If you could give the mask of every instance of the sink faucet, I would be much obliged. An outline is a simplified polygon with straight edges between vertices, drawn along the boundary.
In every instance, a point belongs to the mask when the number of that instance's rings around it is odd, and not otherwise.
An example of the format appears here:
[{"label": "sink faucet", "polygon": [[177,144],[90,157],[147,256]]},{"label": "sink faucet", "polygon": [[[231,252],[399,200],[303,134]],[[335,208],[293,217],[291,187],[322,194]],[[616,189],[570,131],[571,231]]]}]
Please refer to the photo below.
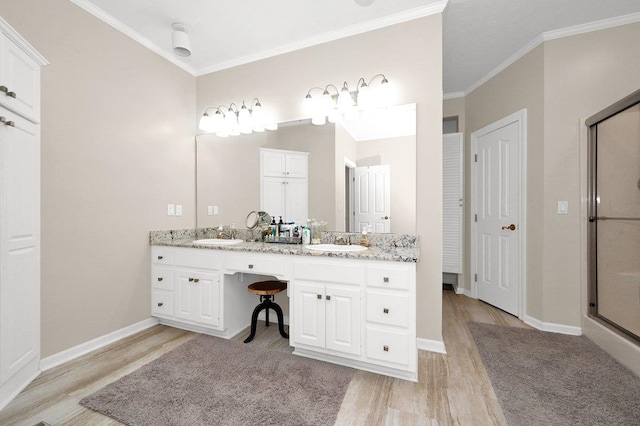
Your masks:
[{"label": "sink faucet", "polygon": [[351,236],[341,236],[339,235],[335,237],[334,243],[337,245],[351,245]]}]

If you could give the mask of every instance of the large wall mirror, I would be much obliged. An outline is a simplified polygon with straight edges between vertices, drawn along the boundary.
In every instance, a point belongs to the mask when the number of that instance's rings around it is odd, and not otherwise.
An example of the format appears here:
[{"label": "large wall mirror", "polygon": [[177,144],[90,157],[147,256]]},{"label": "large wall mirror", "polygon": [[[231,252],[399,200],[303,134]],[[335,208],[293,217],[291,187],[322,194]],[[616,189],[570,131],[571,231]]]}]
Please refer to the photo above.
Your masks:
[{"label": "large wall mirror", "polygon": [[197,135],[197,227],[214,227],[222,224],[243,227],[248,212],[261,209],[261,148],[308,153],[308,218],[326,221],[328,230],[360,232],[359,220],[369,223],[371,232],[416,233],[416,107],[414,103],[359,114],[356,119],[316,126],[305,120],[283,123],[276,130],[224,138],[211,134]]}]

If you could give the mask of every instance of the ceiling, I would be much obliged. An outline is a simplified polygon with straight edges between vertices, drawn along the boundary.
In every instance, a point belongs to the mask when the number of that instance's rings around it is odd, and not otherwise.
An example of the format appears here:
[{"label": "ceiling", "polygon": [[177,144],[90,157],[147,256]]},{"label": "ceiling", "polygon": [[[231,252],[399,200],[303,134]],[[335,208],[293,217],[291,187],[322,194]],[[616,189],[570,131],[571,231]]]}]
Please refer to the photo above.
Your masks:
[{"label": "ceiling", "polygon": [[[70,0],[193,74],[199,75],[390,25],[438,12],[446,5],[443,15],[443,88],[445,95],[467,91],[524,47],[544,33],[578,25],[631,14],[630,21],[640,21],[640,0],[448,0],[350,0],[272,0],[268,1],[246,0]],[[175,21],[186,25],[191,41],[193,54],[186,58],[175,56],[171,49],[171,26]]]}]

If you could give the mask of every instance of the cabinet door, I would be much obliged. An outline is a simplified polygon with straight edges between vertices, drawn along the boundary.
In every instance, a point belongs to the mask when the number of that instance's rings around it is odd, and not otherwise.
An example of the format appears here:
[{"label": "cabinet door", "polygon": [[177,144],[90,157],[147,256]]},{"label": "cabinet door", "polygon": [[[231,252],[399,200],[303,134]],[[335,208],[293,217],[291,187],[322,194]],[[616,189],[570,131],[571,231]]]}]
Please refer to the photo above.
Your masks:
[{"label": "cabinet door", "polygon": [[360,288],[348,288],[328,285],[326,288],[326,348],[342,352],[356,355],[360,355],[361,321],[361,305],[360,301],[361,297]]},{"label": "cabinet door", "polygon": [[286,157],[284,153],[279,152],[265,151],[261,151],[261,161],[262,175],[270,177],[285,177],[286,173]]},{"label": "cabinet door", "polygon": [[0,107],[0,116],[14,123],[16,127],[0,124],[0,192],[2,196],[0,207],[0,254],[2,261],[2,267],[0,271],[0,311],[2,315],[0,339],[0,383],[18,373],[39,355],[40,335],[40,237],[39,226],[40,222],[39,127]]},{"label": "cabinet door", "polygon": [[34,122],[38,122],[40,113],[40,67],[20,48],[2,34],[0,32],[0,86],[6,87],[6,92],[0,92],[0,104],[4,105],[10,109],[20,114]]},{"label": "cabinet door", "polygon": [[293,178],[308,178],[308,156],[303,154],[286,154],[285,161],[285,173],[286,177]]},{"label": "cabinet door", "polygon": [[178,318],[203,324],[216,326],[220,324],[220,284],[218,274],[178,269],[174,281],[176,286],[175,295],[176,299],[175,316]]},{"label": "cabinet door", "polygon": [[261,210],[267,212],[278,221],[278,217],[281,216],[286,220],[285,203],[285,181],[283,178],[263,177],[261,180]]},{"label": "cabinet door", "polygon": [[298,224],[305,224],[308,218],[308,179],[287,179],[285,185],[285,217],[287,221],[294,221]]},{"label": "cabinet door", "polygon": [[324,348],[325,346],[325,312],[324,285],[320,284],[304,283],[294,283],[293,288],[293,305],[294,317],[293,332],[294,344],[302,344]]}]

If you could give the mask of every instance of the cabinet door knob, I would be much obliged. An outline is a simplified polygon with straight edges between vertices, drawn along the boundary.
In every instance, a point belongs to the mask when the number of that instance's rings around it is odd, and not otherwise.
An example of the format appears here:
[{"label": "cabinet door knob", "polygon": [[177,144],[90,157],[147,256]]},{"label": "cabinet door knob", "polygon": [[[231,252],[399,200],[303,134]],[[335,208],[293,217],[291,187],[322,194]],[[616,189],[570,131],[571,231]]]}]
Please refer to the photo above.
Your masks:
[{"label": "cabinet door knob", "polygon": [[6,94],[8,92],[8,88],[5,86],[0,86],[0,92],[2,92]]},{"label": "cabinet door knob", "polygon": [[193,281],[196,283],[200,282],[199,281],[198,277],[197,279],[196,277]]},{"label": "cabinet door knob", "polygon": [[317,294],[317,299],[322,299],[322,295],[321,294]]},{"label": "cabinet door knob", "polygon": [[15,122],[11,121],[7,121],[4,123],[6,126],[15,127]]},{"label": "cabinet door knob", "polygon": [[6,118],[2,116],[0,116],[0,123],[2,123],[6,122]]},{"label": "cabinet door knob", "polygon": [[163,256],[157,256],[158,261],[159,260],[162,260],[163,258]]},{"label": "cabinet door knob", "polygon": [[389,277],[384,277],[383,280],[384,283],[389,283]]},{"label": "cabinet door knob", "polygon": [[194,278],[188,278],[189,283],[190,282],[193,282],[194,280]]},{"label": "cabinet door knob", "polygon": [[164,303],[161,302],[157,303],[158,308],[159,307],[162,307],[164,305],[162,304]]},{"label": "cabinet door knob", "polygon": [[158,277],[157,280],[159,282],[163,281],[163,277]]},{"label": "cabinet door knob", "polygon": [[253,264],[249,264],[248,267],[249,269],[253,269],[254,267],[254,265]]},{"label": "cabinet door knob", "polygon": [[383,312],[384,314],[388,314],[389,313],[389,309],[387,308],[383,308]]},{"label": "cabinet door knob", "polygon": [[383,351],[388,352],[389,350],[389,346],[385,345],[383,347]]},{"label": "cabinet door knob", "polygon": [[331,300],[331,296],[329,295],[327,295],[326,298],[326,300]]},{"label": "cabinet door knob", "polygon": [[17,96],[15,92],[11,91],[9,92],[7,92],[6,95],[10,97],[15,99]]}]

